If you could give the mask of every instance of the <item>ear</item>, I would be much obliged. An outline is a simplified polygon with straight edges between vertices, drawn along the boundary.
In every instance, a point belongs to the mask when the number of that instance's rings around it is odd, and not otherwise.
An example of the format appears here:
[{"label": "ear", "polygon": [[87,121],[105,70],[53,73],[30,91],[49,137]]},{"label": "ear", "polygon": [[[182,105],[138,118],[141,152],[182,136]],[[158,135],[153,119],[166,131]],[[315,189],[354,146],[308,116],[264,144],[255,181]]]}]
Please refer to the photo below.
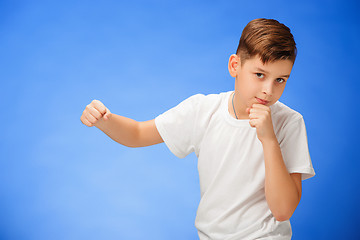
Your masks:
[{"label": "ear", "polygon": [[229,72],[232,77],[236,77],[237,75],[237,71],[238,67],[241,67],[240,60],[239,56],[235,54],[232,54],[229,59],[228,68]]}]

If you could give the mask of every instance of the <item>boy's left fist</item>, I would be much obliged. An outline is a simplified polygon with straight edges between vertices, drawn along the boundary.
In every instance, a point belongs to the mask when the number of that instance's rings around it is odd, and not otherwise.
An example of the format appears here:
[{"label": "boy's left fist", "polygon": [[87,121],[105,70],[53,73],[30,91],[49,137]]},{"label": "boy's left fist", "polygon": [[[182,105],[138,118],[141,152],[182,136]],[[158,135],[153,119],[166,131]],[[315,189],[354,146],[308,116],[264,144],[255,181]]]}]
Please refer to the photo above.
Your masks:
[{"label": "boy's left fist", "polygon": [[251,108],[247,108],[246,110],[249,115],[250,121],[250,126],[256,128],[257,134],[258,139],[263,143],[264,141],[277,139],[276,138],[273,127],[271,116],[271,112],[270,107],[267,106],[262,104],[255,104],[257,103],[253,104]]}]

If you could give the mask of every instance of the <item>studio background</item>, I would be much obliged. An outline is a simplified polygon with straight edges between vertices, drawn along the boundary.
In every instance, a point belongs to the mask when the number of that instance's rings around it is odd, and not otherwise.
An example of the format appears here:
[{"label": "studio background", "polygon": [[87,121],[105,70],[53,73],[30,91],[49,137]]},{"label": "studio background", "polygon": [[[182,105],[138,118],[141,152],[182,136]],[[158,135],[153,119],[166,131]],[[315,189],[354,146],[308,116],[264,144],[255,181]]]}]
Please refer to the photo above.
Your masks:
[{"label": "studio background", "polygon": [[80,117],[86,105],[94,99],[100,100],[114,113],[140,121],[150,120],[192,95],[199,93],[208,94],[234,90],[234,79],[228,74],[227,65],[229,56],[235,53],[242,30],[249,21],[258,17],[274,18],[290,27],[297,43],[298,55],[290,78],[280,100],[303,115],[306,123],[310,154],[316,174],[313,178],[303,181],[302,199],[291,219],[294,240],[313,239],[355,239],[359,234],[360,197],[359,166],[359,73],[359,3],[355,1],[133,1],[2,1],[0,3],[0,99],[1,103],[0,134],[0,239],[39,240],[78,239],[185,240],[198,239],[194,222],[200,197],[197,161],[194,152],[183,159],[178,159],[169,151],[164,143],[142,148],[129,148],[116,143],[95,127],[89,128],[81,123]]}]

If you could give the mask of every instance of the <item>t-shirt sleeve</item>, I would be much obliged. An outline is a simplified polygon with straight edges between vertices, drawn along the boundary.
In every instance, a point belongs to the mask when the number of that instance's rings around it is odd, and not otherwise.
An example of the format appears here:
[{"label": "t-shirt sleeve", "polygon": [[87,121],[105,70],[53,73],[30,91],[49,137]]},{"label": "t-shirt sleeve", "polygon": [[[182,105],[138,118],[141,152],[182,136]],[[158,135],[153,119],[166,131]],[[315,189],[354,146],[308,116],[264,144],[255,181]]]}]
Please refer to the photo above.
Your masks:
[{"label": "t-shirt sleeve", "polygon": [[194,137],[195,126],[196,122],[197,110],[202,97],[205,95],[201,94],[196,94],[186,99],[174,107],[161,114],[155,118],[155,124],[159,133],[164,141],[164,142],[171,152],[176,156],[182,159],[195,150]]},{"label": "t-shirt sleeve", "polygon": [[308,146],[307,136],[306,129],[303,117],[302,116],[296,120],[291,122],[284,127],[284,138],[280,142],[280,146],[285,164],[290,174],[291,173],[302,173],[302,180],[304,180],[313,177],[315,173],[310,156]]}]

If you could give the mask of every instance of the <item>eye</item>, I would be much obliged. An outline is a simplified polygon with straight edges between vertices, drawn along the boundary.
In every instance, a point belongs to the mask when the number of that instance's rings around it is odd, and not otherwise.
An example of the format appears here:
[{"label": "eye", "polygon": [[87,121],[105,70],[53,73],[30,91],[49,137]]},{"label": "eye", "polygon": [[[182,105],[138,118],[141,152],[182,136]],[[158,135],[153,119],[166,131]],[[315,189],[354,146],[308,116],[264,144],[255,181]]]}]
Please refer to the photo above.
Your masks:
[{"label": "eye", "polygon": [[257,77],[259,78],[263,78],[265,76],[261,73],[256,73]]},{"label": "eye", "polygon": [[282,78],[278,78],[275,80],[279,83],[284,83],[286,81]]}]

